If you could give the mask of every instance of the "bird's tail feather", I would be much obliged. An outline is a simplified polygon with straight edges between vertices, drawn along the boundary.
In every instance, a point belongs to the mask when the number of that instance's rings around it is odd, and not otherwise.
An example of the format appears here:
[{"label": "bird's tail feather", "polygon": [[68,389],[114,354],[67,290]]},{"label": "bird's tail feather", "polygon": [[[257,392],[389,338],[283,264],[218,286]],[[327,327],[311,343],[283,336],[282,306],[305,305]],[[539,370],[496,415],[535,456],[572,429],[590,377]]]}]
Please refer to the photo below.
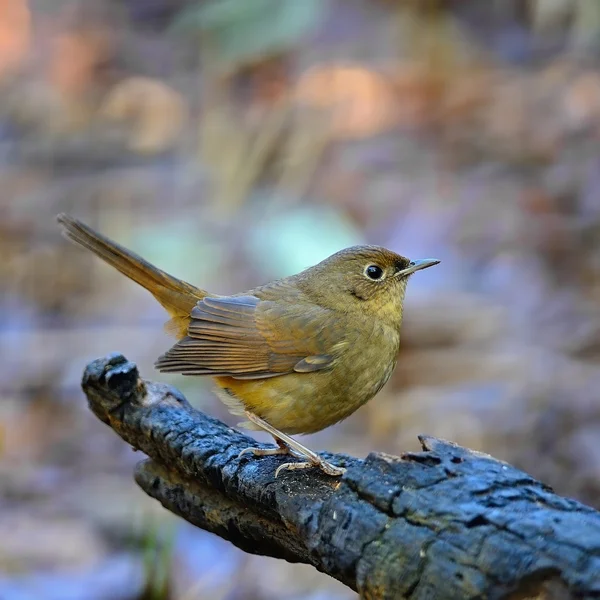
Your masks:
[{"label": "bird's tail feather", "polygon": [[172,318],[166,325],[167,331],[177,337],[185,335],[190,313],[197,302],[206,296],[207,292],[174,277],[154,266],[138,255],[106,237],[80,221],[64,213],[57,216],[57,220],[62,227],[64,236],[75,243],[91,251],[111,266],[149,291],[168,312]]}]

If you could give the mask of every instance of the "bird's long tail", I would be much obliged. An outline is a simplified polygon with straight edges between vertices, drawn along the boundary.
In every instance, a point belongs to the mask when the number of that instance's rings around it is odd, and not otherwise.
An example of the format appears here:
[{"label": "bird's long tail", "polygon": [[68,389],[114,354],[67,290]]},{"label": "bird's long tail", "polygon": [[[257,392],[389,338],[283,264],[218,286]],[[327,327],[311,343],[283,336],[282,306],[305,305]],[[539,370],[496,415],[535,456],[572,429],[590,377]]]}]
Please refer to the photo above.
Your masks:
[{"label": "bird's long tail", "polygon": [[64,213],[57,216],[57,220],[62,227],[64,236],[75,243],[91,251],[111,266],[149,291],[168,312],[172,318],[166,326],[167,331],[177,337],[183,337],[186,333],[190,312],[197,302],[206,296],[207,292],[172,276],[154,266],[135,253],[127,249],[94,230],[80,221]]}]

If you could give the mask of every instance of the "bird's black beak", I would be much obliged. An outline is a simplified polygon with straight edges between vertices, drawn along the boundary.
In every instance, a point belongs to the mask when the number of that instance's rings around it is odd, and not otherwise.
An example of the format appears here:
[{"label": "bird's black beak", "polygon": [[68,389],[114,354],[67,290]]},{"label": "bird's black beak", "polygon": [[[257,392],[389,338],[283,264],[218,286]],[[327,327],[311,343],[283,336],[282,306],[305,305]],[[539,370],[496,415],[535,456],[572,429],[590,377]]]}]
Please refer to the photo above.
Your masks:
[{"label": "bird's black beak", "polygon": [[401,277],[405,277],[417,271],[431,267],[440,263],[440,260],[436,259],[422,259],[418,260],[411,261],[408,267],[398,272],[397,276]]}]

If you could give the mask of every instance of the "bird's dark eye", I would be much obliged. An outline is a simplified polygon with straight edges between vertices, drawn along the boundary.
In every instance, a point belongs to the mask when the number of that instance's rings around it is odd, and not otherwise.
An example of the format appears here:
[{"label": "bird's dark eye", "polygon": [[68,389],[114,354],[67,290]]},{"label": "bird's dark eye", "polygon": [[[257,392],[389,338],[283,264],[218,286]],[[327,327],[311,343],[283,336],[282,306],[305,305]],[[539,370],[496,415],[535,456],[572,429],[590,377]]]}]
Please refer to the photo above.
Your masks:
[{"label": "bird's dark eye", "polygon": [[383,269],[376,265],[370,265],[365,268],[365,273],[367,277],[373,280],[378,280],[382,278],[383,274]]}]

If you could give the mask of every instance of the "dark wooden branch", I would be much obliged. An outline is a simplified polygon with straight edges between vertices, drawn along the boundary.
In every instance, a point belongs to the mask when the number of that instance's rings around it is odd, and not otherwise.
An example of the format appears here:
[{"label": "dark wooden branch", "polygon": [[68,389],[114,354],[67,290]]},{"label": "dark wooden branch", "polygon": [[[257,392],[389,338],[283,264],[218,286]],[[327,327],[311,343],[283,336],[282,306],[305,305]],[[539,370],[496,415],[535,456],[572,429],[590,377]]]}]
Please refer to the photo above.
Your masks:
[{"label": "dark wooden branch", "polygon": [[141,380],[135,365],[117,354],[89,363],[82,382],[91,410],[131,445],[150,457],[139,464],[134,477],[143,490],[170,510],[199,527],[223,537],[246,551],[310,564],[345,583],[366,598],[456,598],[600,598],[600,513],[573,500],[562,498],[525,473],[491,457],[434,438],[421,437],[423,452],[397,457],[373,453],[363,461],[346,456],[330,455],[331,462],[349,467],[342,479],[331,478],[315,470],[284,472],[275,480],[274,471],[286,457],[237,457],[240,451],[256,441],[191,407],[181,393],[169,386]]}]

